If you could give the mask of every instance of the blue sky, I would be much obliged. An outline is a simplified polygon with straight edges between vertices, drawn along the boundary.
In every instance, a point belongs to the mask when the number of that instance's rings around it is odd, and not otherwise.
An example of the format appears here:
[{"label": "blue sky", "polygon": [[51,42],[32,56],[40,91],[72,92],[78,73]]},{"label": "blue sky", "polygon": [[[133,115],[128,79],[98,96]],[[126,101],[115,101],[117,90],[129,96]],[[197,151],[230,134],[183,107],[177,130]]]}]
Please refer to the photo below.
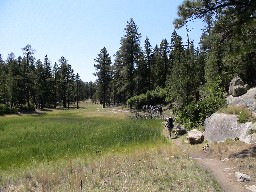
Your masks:
[{"label": "blue sky", "polygon": [[[105,46],[110,54],[113,62],[113,56],[120,46],[120,40],[125,34],[124,29],[128,20],[133,18],[138,27],[142,36],[141,41],[141,46],[144,47],[144,41],[147,35],[152,45],[160,44],[161,40],[165,38],[170,41],[172,33],[174,29],[172,22],[177,16],[177,8],[183,0],[82,0],[0,0],[0,53],[5,61],[9,53],[13,52],[16,57],[22,56],[22,48],[29,44],[36,50],[34,56],[42,61],[47,53],[52,65],[59,60],[61,56],[64,56],[72,66],[76,73],[79,73],[83,81],[93,81],[97,78],[91,73],[95,73],[94,60],[101,49]],[[189,23],[190,33],[190,38],[198,43],[201,34],[202,24],[198,22]],[[186,41],[186,28],[178,30],[178,34],[182,36],[184,41]]]}]

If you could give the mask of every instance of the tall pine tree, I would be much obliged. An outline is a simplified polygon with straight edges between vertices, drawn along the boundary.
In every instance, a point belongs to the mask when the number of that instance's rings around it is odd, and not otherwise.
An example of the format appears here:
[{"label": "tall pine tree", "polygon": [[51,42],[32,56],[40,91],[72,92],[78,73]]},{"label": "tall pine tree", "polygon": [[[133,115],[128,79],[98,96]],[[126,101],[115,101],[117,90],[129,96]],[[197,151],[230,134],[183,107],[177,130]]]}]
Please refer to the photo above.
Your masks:
[{"label": "tall pine tree", "polygon": [[111,59],[111,58],[108,53],[106,48],[104,47],[100,52],[95,60],[96,64],[93,66],[95,67],[97,72],[94,74],[98,77],[97,81],[100,100],[103,106],[103,108],[105,108],[107,103],[110,104],[110,88],[112,78]]}]

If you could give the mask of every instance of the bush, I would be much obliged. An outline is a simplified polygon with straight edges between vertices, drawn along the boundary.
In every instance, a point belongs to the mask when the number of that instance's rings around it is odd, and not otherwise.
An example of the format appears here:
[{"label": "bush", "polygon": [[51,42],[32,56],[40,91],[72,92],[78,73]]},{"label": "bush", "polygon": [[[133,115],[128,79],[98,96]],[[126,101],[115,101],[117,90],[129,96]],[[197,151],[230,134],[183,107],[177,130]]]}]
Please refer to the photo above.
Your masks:
[{"label": "bush", "polygon": [[166,95],[167,97],[167,92],[166,90],[159,87],[155,88],[157,89],[151,91],[147,91],[146,94],[143,94],[137,95],[127,100],[127,104],[133,106],[137,109],[141,109],[143,105],[154,105],[161,104],[165,103]]},{"label": "bush", "polygon": [[9,107],[5,104],[0,104],[0,115],[2,115],[13,114],[17,112],[16,108],[11,108]]},{"label": "bush", "polygon": [[176,115],[178,116],[178,120],[183,124],[189,129],[195,127],[197,127],[203,124],[206,118],[225,105],[225,99],[223,95],[223,90],[220,85],[220,81],[214,81],[216,82],[207,83],[202,90],[201,94],[201,98],[200,100],[196,102],[192,102],[188,105],[178,110],[176,110]]},{"label": "bush", "polygon": [[35,106],[33,105],[24,105],[20,107],[20,112],[28,113],[36,111],[35,110]]},{"label": "bush", "polygon": [[4,104],[0,104],[0,115],[5,115],[6,113],[6,105]]}]

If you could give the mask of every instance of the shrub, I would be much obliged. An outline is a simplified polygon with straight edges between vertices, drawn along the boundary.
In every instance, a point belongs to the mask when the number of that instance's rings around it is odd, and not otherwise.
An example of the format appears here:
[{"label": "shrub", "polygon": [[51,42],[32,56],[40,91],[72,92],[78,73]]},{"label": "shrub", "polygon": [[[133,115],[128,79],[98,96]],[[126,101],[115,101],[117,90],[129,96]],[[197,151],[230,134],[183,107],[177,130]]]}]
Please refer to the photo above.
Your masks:
[{"label": "shrub", "polygon": [[182,123],[189,129],[193,127],[197,127],[203,124],[206,118],[225,105],[225,99],[223,95],[223,90],[220,85],[220,81],[215,81],[213,82],[207,83],[203,88],[201,92],[201,98],[200,100],[196,102],[196,101],[191,102],[190,104],[178,110],[176,110],[176,115],[178,116],[178,120]]},{"label": "shrub", "polygon": [[20,107],[20,112],[29,113],[30,112],[34,112],[35,110],[35,106],[33,105],[24,105]]},{"label": "shrub", "polygon": [[165,103],[166,95],[167,95],[167,91],[166,90],[159,87],[158,86],[155,90],[149,91],[148,91],[144,94],[137,95],[127,100],[127,104],[133,106],[137,109],[143,108],[141,107],[144,105],[154,105],[161,104]]},{"label": "shrub", "polygon": [[0,115],[5,115],[6,113],[6,105],[4,104],[0,104]]},{"label": "shrub", "polygon": [[16,108],[11,108],[9,107],[5,104],[0,104],[0,115],[12,114],[17,112]]}]

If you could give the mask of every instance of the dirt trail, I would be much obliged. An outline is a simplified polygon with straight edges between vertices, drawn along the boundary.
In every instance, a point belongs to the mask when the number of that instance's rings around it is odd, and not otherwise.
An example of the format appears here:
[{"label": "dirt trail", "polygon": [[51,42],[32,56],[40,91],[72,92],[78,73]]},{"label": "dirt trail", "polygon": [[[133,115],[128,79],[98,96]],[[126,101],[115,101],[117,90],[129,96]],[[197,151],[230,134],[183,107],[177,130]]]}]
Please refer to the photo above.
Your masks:
[{"label": "dirt trail", "polygon": [[233,170],[234,166],[229,162],[224,160],[212,159],[209,158],[202,152],[191,150],[191,148],[189,148],[188,144],[183,144],[180,139],[173,139],[173,141],[176,145],[182,149],[184,153],[185,153],[191,158],[198,162],[199,165],[205,169],[214,176],[216,180],[220,185],[221,187],[224,192],[247,192],[250,190],[247,190],[245,184],[237,181],[234,174],[235,170]]}]

